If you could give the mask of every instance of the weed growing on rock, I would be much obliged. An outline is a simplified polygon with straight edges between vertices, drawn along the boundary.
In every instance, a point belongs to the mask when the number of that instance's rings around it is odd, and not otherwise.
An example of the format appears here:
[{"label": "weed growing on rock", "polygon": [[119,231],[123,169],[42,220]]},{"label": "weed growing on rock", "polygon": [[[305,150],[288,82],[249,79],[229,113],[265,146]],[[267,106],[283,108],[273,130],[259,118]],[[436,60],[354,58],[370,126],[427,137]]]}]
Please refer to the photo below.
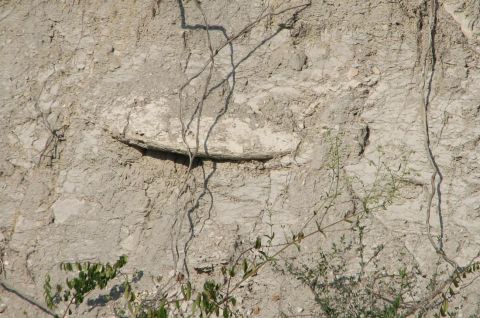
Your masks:
[{"label": "weed growing on rock", "polygon": [[115,279],[119,273],[119,271],[127,262],[127,256],[122,256],[112,265],[109,263],[104,264],[87,262],[81,263],[61,263],[60,268],[66,272],[78,272],[77,276],[71,279],[67,278],[65,284],[66,286],[57,283],[54,293],[51,284],[51,278],[47,274],[44,284],[44,288],[45,302],[50,309],[56,308],[58,303],[62,301],[67,303],[63,316],[64,317],[68,314],[72,314],[71,305],[80,305],[91,292],[97,289],[104,289],[110,281]]}]

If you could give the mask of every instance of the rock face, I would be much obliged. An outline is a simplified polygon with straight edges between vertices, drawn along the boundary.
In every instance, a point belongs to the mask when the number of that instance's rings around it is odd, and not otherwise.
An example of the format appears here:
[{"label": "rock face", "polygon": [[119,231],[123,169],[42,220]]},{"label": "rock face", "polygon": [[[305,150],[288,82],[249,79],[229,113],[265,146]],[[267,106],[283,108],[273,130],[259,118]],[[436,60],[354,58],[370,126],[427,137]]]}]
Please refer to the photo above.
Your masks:
[{"label": "rock face", "polygon": [[458,24],[466,38],[468,39],[469,43],[473,49],[479,52],[480,48],[480,29],[479,14],[480,6],[477,1],[446,1],[443,5],[444,8]]},{"label": "rock face", "polygon": [[[199,8],[194,1],[67,1],[1,1],[0,5],[0,228],[1,267],[9,283],[41,300],[45,274],[60,275],[57,265],[63,261],[111,261],[123,254],[130,256],[127,271],[143,270],[144,276],[138,287],[149,291],[156,286],[149,278],[166,275],[184,260],[190,268],[217,270],[258,236],[276,232],[275,245],[291,234],[309,227],[312,219],[332,222],[345,215],[358,213],[362,203],[381,206],[362,221],[368,230],[362,238],[372,253],[380,245],[392,254],[379,254],[383,263],[395,269],[401,262],[422,273],[424,286],[429,284],[430,274],[449,270],[430,244],[425,220],[433,172],[429,150],[442,176],[435,174],[441,196],[435,195],[431,205],[431,233],[442,240],[445,253],[462,266],[474,258],[480,249],[480,18],[478,1],[363,0],[267,1],[204,1]],[[292,276],[272,269],[259,276],[259,283],[242,290],[246,315],[269,317],[319,312],[309,288]],[[478,313],[478,281],[466,286],[456,310],[464,317]],[[2,317],[20,317],[28,303],[1,289]],[[114,307],[91,304],[78,308],[81,317],[109,317]],[[334,242],[347,230],[341,226],[326,234],[326,243]],[[306,242],[306,255],[323,246],[321,242]],[[28,317],[42,317],[44,313],[32,307]],[[207,273],[192,273],[193,280],[202,281]],[[181,247],[178,254],[172,253],[172,242]],[[328,203],[335,188],[335,204]],[[395,195],[385,194],[395,184]],[[199,159],[189,163],[189,153]]]},{"label": "rock face", "polygon": [[247,116],[234,116],[201,117],[200,122],[192,120],[184,121],[179,118],[178,104],[173,107],[165,100],[161,100],[129,109],[128,107],[108,108],[104,118],[106,126],[110,133],[118,139],[128,144],[152,150],[187,155],[189,154],[188,148],[191,154],[201,158],[227,160],[261,160],[270,159],[292,153],[296,150],[299,140],[295,133],[286,131],[275,131],[275,126],[263,123],[262,127]]}]

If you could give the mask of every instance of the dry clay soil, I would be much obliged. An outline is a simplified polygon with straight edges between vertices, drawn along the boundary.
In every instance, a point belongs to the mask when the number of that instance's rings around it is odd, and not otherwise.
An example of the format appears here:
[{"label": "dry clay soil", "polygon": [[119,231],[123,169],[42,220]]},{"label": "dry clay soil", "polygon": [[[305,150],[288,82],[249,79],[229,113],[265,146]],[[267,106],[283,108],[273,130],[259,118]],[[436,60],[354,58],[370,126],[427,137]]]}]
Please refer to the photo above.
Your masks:
[{"label": "dry clay soil", "polygon": [[[426,278],[438,268],[451,271],[429,242],[426,221],[433,172],[429,148],[441,175],[441,223],[437,215],[438,195],[431,201],[431,233],[436,237],[442,234],[445,253],[462,267],[480,251],[480,1],[360,0],[265,1],[217,0],[203,1],[200,8],[193,1],[173,0],[102,1],[2,0],[0,4],[0,251],[2,280],[41,302],[45,275],[62,278],[58,265],[64,261],[113,261],[125,253],[129,258],[126,272],[144,271],[137,288],[148,291],[156,290],[155,277],[188,267],[193,281],[201,282],[209,276],[198,269],[213,267],[216,272],[240,250],[251,245],[257,236],[276,232],[275,244],[302,228],[313,214],[322,212],[334,167],[341,178],[338,201],[325,218],[333,222],[347,213],[356,214],[359,200],[372,193],[381,197],[388,171],[403,171],[400,189],[385,210],[376,211],[364,219],[369,254],[382,244],[381,262],[393,268],[402,262],[416,267]],[[319,313],[310,289],[292,276],[267,268],[240,292],[245,315],[263,317]],[[13,293],[0,289],[1,317],[42,317],[47,315]],[[478,313],[479,286],[474,280],[455,301],[460,318]],[[112,317],[114,302],[92,302],[77,308],[78,317]],[[305,243],[306,253],[337,239],[347,224]],[[332,167],[332,151],[335,147],[337,153]],[[190,166],[188,155],[198,158]],[[171,253],[174,246],[179,247],[179,254]],[[289,250],[284,257],[298,255]],[[426,145],[426,123],[429,141]]]}]

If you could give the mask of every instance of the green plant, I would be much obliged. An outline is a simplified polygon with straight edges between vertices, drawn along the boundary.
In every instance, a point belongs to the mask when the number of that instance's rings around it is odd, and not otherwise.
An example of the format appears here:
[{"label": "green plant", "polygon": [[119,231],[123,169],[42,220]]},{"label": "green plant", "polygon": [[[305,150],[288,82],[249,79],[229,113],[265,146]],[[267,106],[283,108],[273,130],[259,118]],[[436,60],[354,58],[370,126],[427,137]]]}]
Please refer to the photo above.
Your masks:
[{"label": "green plant", "polygon": [[454,272],[450,277],[438,291],[437,294],[441,296],[438,307],[438,311],[435,315],[435,317],[454,317],[455,312],[450,310],[449,307],[451,300],[457,296],[462,287],[462,283],[470,276],[475,273],[480,272],[480,262],[476,261],[476,262],[471,261],[467,266],[461,268],[457,268]]},{"label": "green plant", "polygon": [[109,263],[104,264],[98,263],[83,262],[69,263],[61,263],[60,268],[66,272],[78,272],[77,276],[66,280],[65,285],[57,284],[54,293],[51,284],[51,278],[47,274],[44,284],[44,290],[45,302],[50,309],[56,308],[58,302],[63,301],[67,303],[62,317],[72,313],[71,304],[80,305],[91,292],[97,289],[104,289],[110,281],[116,278],[120,270],[127,262],[127,256],[122,256],[112,265]]},{"label": "green plant", "polygon": [[[105,288],[110,281],[117,280],[122,287],[124,302],[114,304],[117,317],[126,318],[209,317],[243,317],[235,299],[239,290],[248,280],[252,280],[268,265],[294,276],[310,288],[318,305],[319,314],[328,318],[390,318],[405,317],[409,311],[417,311],[416,306],[429,310],[422,300],[418,300],[418,269],[400,262],[394,269],[387,269],[377,261],[385,248],[384,243],[370,247],[366,242],[367,221],[391,205],[398,196],[404,178],[408,173],[406,158],[402,158],[398,169],[392,169],[381,160],[369,162],[376,170],[373,182],[365,183],[358,177],[348,177],[341,164],[344,151],[338,138],[330,136],[334,142],[328,152],[324,168],[328,172],[330,183],[328,190],[319,200],[312,215],[298,231],[293,233],[281,243],[274,243],[275,233],[271,223],[269,233],[256,238],[249,248],[242,251],[227,264],[220,268],[217,279],[212,277],[200,283],[195,283],[179,273],[163,287],[153,294],[135,291],[131,278],[124,274],[119,278],[120,270],[128,261],[124,255],[114,265],[97,263],[63,263],[60,268],[67,272],[78,272],[76,277],[66,280],[66,287],[57,284],[53,292],[50,276],[46,277],[44,286],[45,298],[49,308],[56,308],[58,303],[65,302],[66,306],[63,317],[72,312],[71,305],[80,305],[93,290]],[[301,253],[304,241],[312,238],[326,237],[329,230],[340,227],[351,236],[344,235],[328,248],[320,247],[314,257],[305,262],[285,261],[283,269],[279,265],[282,254],[294,247]],[[454,290],[467,275],[480,269],[480,264],[472,262],[468,267],[458,269],[451,278],[438,288],[432,286],[428,301],[439,306],[438,316],[454,315],[448,308],[450,299],[457,294]],[[339,204],[341,197],[353,202],[353,209],[345,213]],[[179,289],[178,293],[168,293],[173,289]]]},{"label": "green plant", "polygon": [[[362,256],[365,247],[360,240],[347,240],[344,234],[338,242],[332,244],[330,250],[319,250],[315,256],[307,262],[296,264],[292,262],[285,262],[285,271],[303,282],[313,293],[322,317],[333,318],[359,318],[363,317],[380,318],[388,318],[401,317],[401,310],[407,293],[411,292],[414,281],[415,269],[409,272],[405,267],[401,267],[395,272],[390,272],[383,267],[379,267],[375,260],[383,249],[382,245],[373,248],[373,256],[364,263]],[[346,264],[345,259],[357,259],[356,263]],[[372,264],[372,269],[367,271],[363,268],[368,264]]]}]

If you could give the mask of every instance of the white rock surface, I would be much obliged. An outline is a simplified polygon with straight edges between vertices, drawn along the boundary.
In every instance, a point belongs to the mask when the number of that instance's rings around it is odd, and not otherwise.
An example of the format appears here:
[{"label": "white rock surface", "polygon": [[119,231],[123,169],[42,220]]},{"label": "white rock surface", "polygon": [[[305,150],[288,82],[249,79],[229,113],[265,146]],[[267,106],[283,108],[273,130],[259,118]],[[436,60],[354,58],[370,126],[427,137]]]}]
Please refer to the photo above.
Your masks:
[{"label": "white rock surface", "polygon": [[[213,47],[219,48],[200,121],[198,159],[185,186],[187,144],[182,141],[178,94],[180,87],[210,59],[202,17],[193,1],[3,1],[0,5],[0,238],[0,251],[8,280],[42,300],[45,273],[59,278],[58,264],[63,261],[112,261],[125,252],[129,256],[128,271],[144,270],[143,288],[153,288],[150,278],[166,274],[174,269],[171,244],[177,230],[179,247],[190,243],[186,258],[191,267],[217,266],[261,235],[275,231],[275,244],[302,228],[306,220],[323,212],[333,171],[338,171],[343,178],[338,202],[325,217],[325,223],[358,209],[358,197],[366,194],[371,185],[384,190],[385,183],[375,183],[405,168],[409,173],[392,206],[369,217],[365,243],[370,247],[384,243],[388,252],[381,261],[395,269],[399,257],[423,273],[436,272],[437,255],[428,241],[425,220],[426,202],[432,170],[425,151],[422,112],[425,79],[431,74],[422,68],[431,55],[429,21],[430,1],[316,0],[292,19],[293,10],[264,19],[239,37],[233,37],[263,13],[277,11],[302,1],[203,1]],[[432,151],[444,178],[441,187],[446,252],[463,265],[480,251],[480,73],[478,1],[439,1],[435,46],[436,59],[428,116]],[[269,269],[241,294],[245,311],[258,307],[262,317],[279,317],[283,311],[291,315],[315,312],[315,301],[307,286],[290,276]],[[197,103],[202,99],[207,73],[203,73],[183,89],[183,120],[191,123],[185,137],[189,148],[196,148]],[[464,318],[477,313],[478,281],[466,289],[467,300],[459,300],[459,312]],[[5,317],[19,317],[27,304],[1,289],[0,298],[8,300]],[[321,245],[336,240],[345,231],[334,229],[323,238],[305,243],[305,255],[313,255]],[[79,307],[81,317],[111,316],[109,306]],[[431,222],[434,235],[441,233],[437,216],[432,214]],[[194,280],[201,283],[205,276],[191,272]],[[32,308],[32,317],[42,317],[43,313]],[[279,301],[272,301],[272,294],[279,295]],[[194,225],[193,237],[188,216]],[[430,275],[421,281],[428,285]]]},{"label": "white rock surface", "polygon": [[[189,129],[185,128],[185,142],[182,137],[182,124],[179,118],[178,104],[163,99],[147,104],[129,109],[127,105],[120,105],[108,108],[104,117],[105,124],[118,139],[126,143],[148,149],[179,154],[188,155],[188,148],[200,158],[205,158],[231,160],[265,160],[294,152],[300,140],[295,133],[286,131],[279,127],[267,124],[260,125],[247,117],[241,116],[202,117],[197,131],[197,120],[192,121],[184,120],[184,125],[191,124]],[[197,147],[197,134],[198,136],[198,150]]]}]

